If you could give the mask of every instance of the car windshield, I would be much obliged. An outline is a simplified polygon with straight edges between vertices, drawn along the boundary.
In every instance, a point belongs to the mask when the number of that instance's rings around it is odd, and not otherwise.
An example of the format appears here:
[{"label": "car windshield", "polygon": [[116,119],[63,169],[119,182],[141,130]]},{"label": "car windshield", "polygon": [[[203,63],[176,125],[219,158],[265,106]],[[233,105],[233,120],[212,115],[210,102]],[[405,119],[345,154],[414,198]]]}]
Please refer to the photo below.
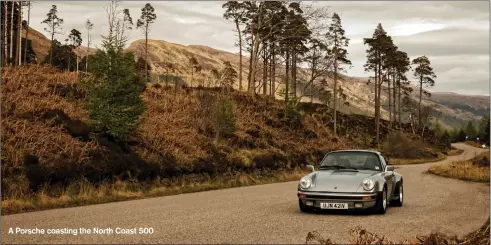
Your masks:
[{"label": "car windshield", "polygon": [[354,151],[352,152],[337,152],[329,153],[323,160],[320,165],[320,169],[333,169],[331,168],[340,169],[347,169],[366,170],[381,171],[381,166],[379,158],[376,153],[368,152],[362,152]]}]

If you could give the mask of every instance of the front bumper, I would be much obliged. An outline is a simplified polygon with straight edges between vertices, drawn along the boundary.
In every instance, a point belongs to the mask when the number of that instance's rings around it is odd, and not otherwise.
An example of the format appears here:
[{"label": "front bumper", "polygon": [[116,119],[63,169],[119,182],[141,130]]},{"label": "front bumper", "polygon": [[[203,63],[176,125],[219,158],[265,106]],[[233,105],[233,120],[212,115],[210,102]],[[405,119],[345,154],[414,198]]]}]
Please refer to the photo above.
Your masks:
[{"label": "front bumper", "polygon": [[324,192],[318,192],[298,191],[298,195],[299,199],[305,206],[310,207],[317,208],[321,208],[321,203],[345,203],[348,205],[348,209],[354,209],[359,210],[364,209],[368,209],[372,208],[376,205],[377,193],[346,193]]}]

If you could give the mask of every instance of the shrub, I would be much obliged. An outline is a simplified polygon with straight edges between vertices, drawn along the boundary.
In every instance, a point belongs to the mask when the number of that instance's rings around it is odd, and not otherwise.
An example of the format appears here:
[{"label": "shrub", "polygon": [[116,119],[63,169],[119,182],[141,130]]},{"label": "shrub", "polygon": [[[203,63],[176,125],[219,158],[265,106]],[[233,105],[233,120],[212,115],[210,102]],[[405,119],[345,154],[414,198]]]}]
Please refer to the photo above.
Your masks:
[{"label": "shrub", "polygon": [[233,102],[229,99],[221,99],[215,106],[214,111],[212,117],[212,123],[215,133],[217,139],[223,136],[230,135],[236,131],[236,119],[233,110]]},{"label": "shrub", "polygon": [[425,155],[425,147],[423,142],[419,140],[413,140],[408,138],[407,136],[400,132],[396,132],[394,133],[390,133],[387,138],[383,145],[383,150],[386,155],[390,157],[401,158],[408,158],[412,159],[422,157]]}]

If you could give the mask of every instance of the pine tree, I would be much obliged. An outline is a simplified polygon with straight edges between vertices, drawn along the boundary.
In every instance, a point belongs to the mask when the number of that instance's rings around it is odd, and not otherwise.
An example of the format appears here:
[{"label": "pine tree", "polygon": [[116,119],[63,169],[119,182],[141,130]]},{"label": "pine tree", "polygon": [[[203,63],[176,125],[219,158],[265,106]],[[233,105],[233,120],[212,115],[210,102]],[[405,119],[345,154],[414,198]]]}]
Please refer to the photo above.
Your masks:
[{"label": "pine tree", "polygon": [[475,126],[474,125],[472,121],[469,121],[466,126],[465,131],[468,137],[467,140],[473,141],[476,140],[477,136],[477,131]]},{"label": "pine tree", "polygon": [[[142,11],[140,19],[137,22],[137,28],[140,28],[142,31],[142,33],[145,37],[145,58],[146,64],[148,64],[148,37],[150,32],[151,26],[154,22],[156,18],[156,15],[154,9],[150,3],[146,3],[144,7],[140,10]],[[147,72],[145,77],[147,82],[149,82],[148,72]],[[145,69],[148,70],[148,65]]]},{"label": "pine tree", "polygon": [[[73,50],[79,47],[82,43],[82,39],[81,34],[78,30],[74,29],[72,29],[69,35],[67,40],[70,42],[69,47]],[[77,73],[78,71],[78,55],[76,55],[77,61],[76,60]],[[68,60],[68,67],[70,67],[70,64],[71,58],[69,55]],[[69,69],[70,71],[70,68]]]},{"label": "pine tree", "polygon": [[240,26],[247,20],[245,16],[246,12],[246,9],[244,4],[237,1],[229,1],[222,5],[222,8],[225,8],[226,10],[223,16],[226,19],[234,22],[236,26],[237,34],[238,32],[239,50],[239,90],[242,90],[243,86],[242,85],[242,63],[243,57],[242,52],[243,48],[242,39],[242,34]]},{"label": "pine tree", "polygon": [[432,95],[428,91],[424,90],[423,91],[423,87],[429,87],[434,86],[435,82],[434,80],[436,77],[435,73],[434,73],[429,60],[426,56],[424,56],[413,59],[412,64],[416,66],[414,70],[414,76],[418,79],[419,83],[419,90],[420,88],[419,99],[418,111],[419,117],[419,124],[421,127],[422,108],[421,104],[423,93],[428,96]]},{"label": "pine tree", "polygon": [[333,114],[334,126],[333,131],[336,136],[337,130],[337,102],[338,98],[337,91],[338,91],[337,87],[338,77],[339,73],[343,71],[343,65],[351,65],[351,61],[346,58],[348,53],[346,49],[349,44],[349,38],[346,37],[344,29],[342,27],[341,20],[338,14],[334,13],[332,18],[332,22],[326,35],[328,43],[328,48],[330,55],[333,60],[333,71],[334,75],[333,88],[334,93],[333,96]]},{"label": "pine tree", "polygon": [[[55,38],[54,40],[54,38],[56,34],[60,34],[61,33],[57,31],[61,28],[61,24],[63,24],[63,19],[58,17],[58,12],[57,7],[56,5],[52,5],[52,7],[48,13],[46,19],[40,23],[48,25],[48,28],[43,29],[51,35],[51,45],[53,46]],[[53,47],[50,50],[50,56],[49,63],[52,64],[53,55],[52,50],[53,52]]]},{"label": "pine tree", "polygon": [[379,23],[372,36],[372,38],[365,38],[363,43],[369,46],[367,50],[367,61],[365,65],[365,71],[374,71],[374,75],[372,78],[374,79],[375,97],[375,117],[376,137],[376,141],[379,145],[380,137],[379,133],[380,129],[380,108],[381,104],[380,103],[382,84],[384,82],[383,77],[384,60],[386,56],[387,50],[393,46],[392,40],[387,34],[380,23]]},{"label": "pine tree", "polygon": [[102,48],[93,58],[91,63],[92,67],[91,74],[93,75],[83,82],[88,92],[87,105],[89,112],[90,123],[95,130],[96,134],[118,142],[125,142],[129,136],[135,132],[139,126],[139,117],[144,111],[144,104],[141,98],[141,93],[145,85],[142,78],[136,73],[135,66],[134,57],[132,53],[124,53],[123,51],[127,38],[117,36],[122,30],[116,25],[119,20],[116,16],[118,12],[116,3],[112,2],[107,9],[109,17],[109,34],[103,37]]}]

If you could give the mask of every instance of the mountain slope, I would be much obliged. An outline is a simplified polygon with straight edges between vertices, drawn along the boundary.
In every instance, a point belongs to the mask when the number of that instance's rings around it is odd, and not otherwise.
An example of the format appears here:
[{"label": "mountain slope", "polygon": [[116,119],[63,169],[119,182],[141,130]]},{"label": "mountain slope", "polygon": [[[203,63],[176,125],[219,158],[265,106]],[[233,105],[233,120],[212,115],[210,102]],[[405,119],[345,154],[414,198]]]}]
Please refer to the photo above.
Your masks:
[{"label": "mountain slope", "polygon": [[[38,63],[41,63],[44,59],[49,53],[51,42],[45,35],[34,29],[29,27],[28,39],[32,40],[32,47],[36,55]],[[80,57],[84,57],[88,54],[93,54],[98,50],[94,48],[88,48],[85,46],[81,46],[73,51]],[[23,38],[25,38],[26,32],[24,28],[21,33]]]},{"label": "mountain slope", "polygon": [[[184,45],[172,43],[161,40],[148,39],[149,63],[152,67],[152,73],[156,75],[172,75],[180,77],[189,86],[216,86],[211,70],[219,70],[223,68],[223,63],[227,61],[238,71],[240,55],[200,45]],[[463,95],[454,93],[433,93],[432,97],[423,99],[423,104],[432,106],[440,113],[439,117],[443,124],[449,127],[459,127],[468,120],[476,121],[489,112],[490,96]],[[368,78],[358,77],[341,76],[339,83],[348,98],[349,106],[341,106],[340,110],[346,113],[355,113],[373,116],[374,110],[374,91],[373,84],[367,84]],[[50,41],[42,34],[30,28],[29,37],[33,39],[33,48],[38,56],[38,60],[42,60],[49,52]],[[276,70],[276,98],[282,99],[284,86],[284,67],[278,66]],[[136,58],[145,56],[145,40],[138,40],[131,43],[126,50],[134,53]],[[301,97],[304,84],[309,70],[300,68],[298,74],[297,95]],[[248,57],[243,57],[242,65],[243,69],[242,83],[245,89],[247,86],[249,62]],[[189,59],[194,56],[202,68],[201,72],[191,72]],[[75,52],[82,57],[88,53],[94,53],[96,49],[81,46]],[[388,119],[389,114],[386,108],[382,108],[382,117]],[[419,95],[418,88],[414,87],[413,97],[416,101]],[[329,78],[325,78],[328,82],[327,90],[331,90],[333,81]],[[383,91],[381,101],[387,101],[388,93]],[[318,97],[311,98],[314,103],[321,103]],[[306,96],[301,101],[310,101],[310,97]],[[261,70],[256,79],[262,80]],[[238,81],[233,85],[237,90],[239,86]],[[173,64],[173,69],[168,69],[168,64]],[[258,87],[256,91],[262,91],[262,87]],[[266,90],[269,94],[269,86]]]}]

